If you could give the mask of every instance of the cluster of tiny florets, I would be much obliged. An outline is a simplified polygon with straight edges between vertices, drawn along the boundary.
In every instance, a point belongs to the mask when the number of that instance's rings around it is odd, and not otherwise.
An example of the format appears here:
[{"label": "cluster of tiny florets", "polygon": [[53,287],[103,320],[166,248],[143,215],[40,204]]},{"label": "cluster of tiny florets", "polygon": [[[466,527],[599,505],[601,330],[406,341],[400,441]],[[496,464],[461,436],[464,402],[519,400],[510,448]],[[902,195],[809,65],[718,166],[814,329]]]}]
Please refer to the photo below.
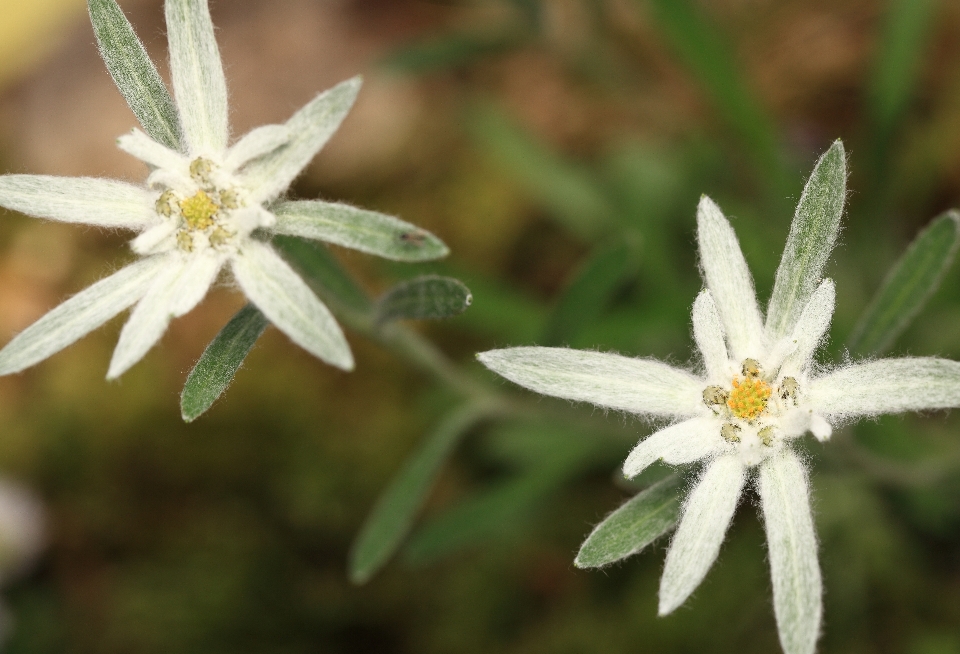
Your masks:
[{"label": "cluster of tiny florets", "polygon": [[178,220],[178,229],[176,233],[176,242],[179,249],[185,252],[191,252],[199,245],[197,237],[202,234],[209,245],[216,248],[227,244],[234,233],[224,222],[229,211],[239,208],[240,204],[236,191],[230,188],[221,188],[211,180],[216,166],[207,159],[198,158],[191,162],[189,169],[191,178],[200,188],[192,195],[185,197],[173,189],[167,189],[162,192],[155,203],[155,208],[158,214],[166,218],[174,218]]}]

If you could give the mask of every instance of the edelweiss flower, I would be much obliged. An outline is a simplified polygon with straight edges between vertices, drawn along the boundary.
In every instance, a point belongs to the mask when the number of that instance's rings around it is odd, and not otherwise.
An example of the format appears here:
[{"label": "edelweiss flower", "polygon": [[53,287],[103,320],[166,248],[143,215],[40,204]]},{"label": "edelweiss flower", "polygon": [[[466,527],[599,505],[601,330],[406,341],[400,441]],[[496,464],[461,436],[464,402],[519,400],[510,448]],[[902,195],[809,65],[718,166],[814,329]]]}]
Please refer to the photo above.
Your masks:
[{"label": "edelweiss flower", "polygon": [[42,218],[140,231],[130,245],[142,258],[69,299],[18,335],[0,353],[0,375],[18,372],[61,350],[130,306],[136,305],[120,336],[107,376],[114,379],[135,363],[161,338],[172,318],[183,315],[199,303],[227,263],[241,289],[266,317],[300,346],[332,365],[349,370],[354,366],[350,349],[333,316],[267,242],[270,233],[318,239],[400,260],[420,260],[444,256],[448,250],[435,236],[394,218],[344,205],[317,201],[281,203],[278,198],[336,130],[354,102],[362,82],[353,78],[316,97],[284,124],[256,128],[230,147],[226,83],[206,0],[167,0],[165,7],[175,105],[114,0],[90,0],[91,15],[106,65],[148,134],[136,129],[117,140],[120,148],[145,162],[151,171],[144,187],[111,180],[23,175],[0,176],[0,206]]},{"label": "edelweiss flower", "polygon": [[[695,340],[703,359],[704,369],[699,375],[655,361],[604,353],[557,348],[525,347],[489,351],[478,356],[487,367],[514,382],[537,392],[605,407],[675,421],[639,443],[624,463],[624,474],[632,478],[658,459],[675,466],[703,462],[703,473],[685,500],[682,517],[668,551],[659,593],[659,613],[664,616],[680,606],[701,582],[715,559],[748,478],[754,478],[761,501],[768,542],[775,607],[782,647],[789,654],[813,653],[821,621],[821,581],[805,465],[791,444],[808,431],[822,442],[830,438],[833,427],[863,416],[960,406],[960,363],[934,358],[885,359],[848,365],[822,373],[812,359],[829,326],[834,307],[834,282],[819,278],[837,230],[823,243],[803,243],[798,210],[764,322],[757,303],[753,282],[731,226],[713,201],[703,196],[698,208],[698,243],[706,289],[696,298],[692,313]],[[821,160],[844,158],[842,147],[838,142]],[[840,183],[836,213],[838,225],[844,189]]]}]

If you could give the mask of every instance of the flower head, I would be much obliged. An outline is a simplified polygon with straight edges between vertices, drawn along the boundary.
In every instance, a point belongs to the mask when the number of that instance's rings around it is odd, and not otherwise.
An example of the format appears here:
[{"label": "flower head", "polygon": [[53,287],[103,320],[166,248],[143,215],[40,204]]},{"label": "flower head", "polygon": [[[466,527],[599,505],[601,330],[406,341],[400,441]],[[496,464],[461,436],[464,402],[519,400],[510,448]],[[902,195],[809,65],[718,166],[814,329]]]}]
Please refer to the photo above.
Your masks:
[{"label": "flower head", "polygon": [[767,535],[776,614],[782,647],[789,654],[811,654],[819,636],[822,592],[806,470],[792,443],[808,432],[821,441],[829,440],[833,427],[863,416],[960,406],[960,363],[934,358],[884,359],[847,365],[822,373],[814,364],[814,354],[826,334],[834,308],[834,283],[820,276],[838,232],[845,190],[845,155],[839,141],[820,159],[798,205],[765,319],[759,308],[752,279],[731,226],[715,203],[703,196],[698,207],[698,242],[705,287],[692,306],[693,332],[704,366],[696,374],[655,361],[612,354],[556,348],[524,347],[489,351],[478,356],[485,365],[511,381],[541,393],[643,415],[670,419],[673,423],[642,440],[627,457],[623,473],[632,478],[658,459],[672,465],[703,463],[703,473],[685,500],[682,516],[670,546],[660,587],[660,615],[672,612],[697,588],[716,558],[744,487],[753,478],[760,497]]},{"label": "flower head", "polygon": [[291,202],[278,199],[341,124],[360,90],[360,78],[351,79],[317,96],[284,124],[262,126],[230,145],[226,83],[206,0],[167,0],[165,6],[175,104],[114,0],[89,0],[90,13],[106,65],[146,131],[136,129],[118,139],[118,147],[146,163],[151,171],[143,187],[110,180],[22,175],[0,175],[0,206],[43,218],[139,231],[130,246],[140,259],[64,302],[13,339],[0,353],[0,374],[18,372],[57,352],[131,306],[136,305],[121,334],[107,376],[114,379],[134,364],[161,338],[171,319],[192,310],[227,265],[249,300],[295,342],[328,363],[349,370],[354,366],[349,346],[330,312],[268,242],[270,234],[283,234],[327,241],[397,260],[417,261],[445,256],[447,249],[436,237],[396,218],[342,204],[314,201]]}]

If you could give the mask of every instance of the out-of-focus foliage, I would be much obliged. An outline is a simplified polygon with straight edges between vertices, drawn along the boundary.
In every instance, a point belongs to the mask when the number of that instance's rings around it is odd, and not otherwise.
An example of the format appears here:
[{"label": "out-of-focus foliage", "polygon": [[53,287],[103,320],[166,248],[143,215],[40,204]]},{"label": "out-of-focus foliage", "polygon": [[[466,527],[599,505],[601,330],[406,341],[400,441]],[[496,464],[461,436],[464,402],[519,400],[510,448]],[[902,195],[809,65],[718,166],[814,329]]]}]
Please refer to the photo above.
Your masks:
[{"label": "out-of-focus foliage", "polygon": [[[237,0],[212,4],[233,95],[264,102],[238,108],[237,125],[277,121],[325,85],[310,76],[329,67],[331,80],[362,72],[368,77],[354,129],[298,183],[296,198],[341,198],[421,224],[451,246],[450,259],[438,264],[385,264],[288,238],[277,243],[343,321],[358,362],[350,375],[319,365],[270,328],[252,349],[226,395],[190,426],[181,422],[176,402],[188,370],[241,304],[227,289],[175,324],[159,349],[115,385],[102,380],[114,335],[105,329],[21,376],[0,379],[0,470],[32,485],[48,504],[52,542],[39,567],[7,588],[5,598],[16,620],[10,652],[192,652],[770,652],[777,648],[762,530],[749,501],[739,511],[719,562],[687,609],[663,620],[655,617],[662,540],[606,571],[577,570],[572,563],[586,535],[612,510],[664,478],[658,466],[629,486],[619,478],[619,464],[650,424],[528,395],[483,374],[471,354],[494,346],[553,344],[688,361],[692,353],[688,311],[700,287],[693,244],[695,202],[706,192],[731,215],[763,297],[767,298],[806,170],[835,138],[844,138],[852,173],[843,233],[827,272],[838,284],[837,312],[828,351],[836,358],[894,266],[934,216],[960,203],[960,10],[950,3],[868,0],[758,2],[638,0],[478,0],[468,3],[387,3]],[[837,433],[830,443],[808,445],[827,596],[823,652],[960,653],[960,423],[954,415],[883,419]],[[92,34],[78,11],[73,39],[56,56],[0,91],[0,161],[6,170],[97,175],[119,163],[102,154],[134,122],[97,59]],[[8,213],[0,225],[0,323],[4,339],[124,257],[121,236],[29,223]],[[424,273],[461,278],[474,296],[467,312],[443,322],[368,332],[375,296]],[[960,271],[955,263],[942,271],[942,285],[890,346],[891,354],[960,356]],[[459,431],[449,413],[474,391],[512,398],[510,421],[494,410]],[[163,60],[158,1],[122,2],[155,60]],[[419,329],[459,366],[438,382],[389,350],[436,362]],[[51,148],[48,133],[70,138]]]}]

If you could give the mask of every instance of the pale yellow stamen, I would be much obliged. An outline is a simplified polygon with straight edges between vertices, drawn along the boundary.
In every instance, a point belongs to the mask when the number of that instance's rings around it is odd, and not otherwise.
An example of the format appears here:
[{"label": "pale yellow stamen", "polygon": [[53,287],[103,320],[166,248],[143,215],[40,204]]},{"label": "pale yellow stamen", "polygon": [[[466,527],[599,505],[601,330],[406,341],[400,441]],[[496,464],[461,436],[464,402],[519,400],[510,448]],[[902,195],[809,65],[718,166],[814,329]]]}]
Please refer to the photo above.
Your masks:
[{"label": "pale yellow stamen", "polygon": [[202,230],[206,229],[213,225],[213,219],[220,207],[203,191],[198,191],[195,195],[180,202],[180,206],[183,217],[187,224],[191,229]]},{"label": "pale yellow stamen", "polygon": [[753,420],[764,412],[767,406],[767,401],[771,394],[771,388],[765,381],[756,377],[748,377],[742,380],[734,378],[732,382],[733,387],[726,404],[733,414],[739,418],[749,421]]}]

